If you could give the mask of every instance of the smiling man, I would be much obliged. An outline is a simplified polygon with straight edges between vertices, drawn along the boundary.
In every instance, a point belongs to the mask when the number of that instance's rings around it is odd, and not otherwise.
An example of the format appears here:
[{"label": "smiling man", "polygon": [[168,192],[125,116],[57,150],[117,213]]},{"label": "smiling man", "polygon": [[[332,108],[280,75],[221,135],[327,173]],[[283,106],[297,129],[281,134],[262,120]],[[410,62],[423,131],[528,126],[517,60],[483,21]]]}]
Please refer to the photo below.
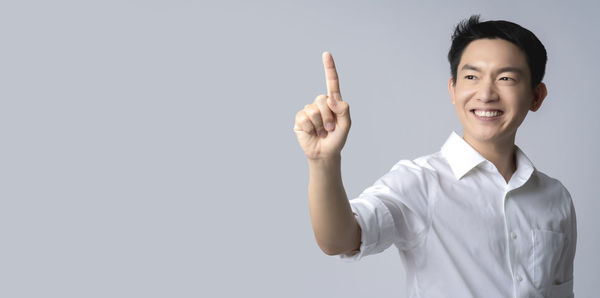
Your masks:
[{"label": "smiling man", "polygon": [[532,32],[512,22],[502,21],[480,22],[477,15],[456,25],[448,55],[451,71],[448,87],[450,97],[463,128],[462,137],[453,131],[438,152],[411,160],[401,160],[356,198],[348,202],[341,178],[341,152],[350,128],[349,105],[341,99],[337,72],[331,55],[325,51],[323,55],[328,94],[319,96],[296,115],[294,130],[310,164],[309,203],[313,230],[319,247],[328,255],[334,255],[346,261],[357,261],[366,256],[379,253],[394,245],[403,261],[407,275],[408,297],[549,297],[562,298],[573,297],[573,265],[576,248],[577,233],[575,209],[568,191],[560,182],[537,169],[515,142],[516,133],[528,113],[539,109],[547,93],[543,79],[547,57],[545,47]]},{"label": "smiling man", "polygon": [[[529,111],[537,111],[546,96],[546,89],[545,84],[539,81],[544,72],[543,63],[538,64],[539,69],[530,70],[527,55],[516,45],[510,41],[498,38],[491,39],[485,38],[471,41],[460,56],[460,65],[452,64],[452,74],[448,85],[451,98],[463,127],[463,139],[495,165],[507,182],[515,171],[514,150],[515,133]],[[464,38],[458,30],[455,39],[456,46],[450,51],[449,58],[452,63],[456,60]],[[545,60],[546,54],[543,47],[540,43],[531,50],[532,59],[541,59]],[[536,71],[535,82],[531,74]]]}]

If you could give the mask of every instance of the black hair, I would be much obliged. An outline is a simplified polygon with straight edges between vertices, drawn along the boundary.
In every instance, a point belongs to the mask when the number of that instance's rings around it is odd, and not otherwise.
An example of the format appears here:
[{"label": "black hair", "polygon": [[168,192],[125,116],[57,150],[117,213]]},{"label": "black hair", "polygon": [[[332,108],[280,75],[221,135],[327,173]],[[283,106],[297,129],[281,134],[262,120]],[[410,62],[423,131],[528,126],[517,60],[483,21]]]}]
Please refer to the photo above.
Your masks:
[{"label": "black hair", "polygon": [[531,75],[531,88],[534,88],[541,82],[545,72],[545,68],[547,60],[547,53],[544,46],[536,36],[530,31],[517,24],[511,22],[500,20],[480,22],[479,15],[472,15],[468,20],[464,20],[457,24],[452,35],[452,43],[448,55],[453,83],[456,83],[457,70],[462,54],[469,43],[475,40],[485,38],[492,39],[499,38],[510,42],[514,44],[524,52],[527,60]]}]

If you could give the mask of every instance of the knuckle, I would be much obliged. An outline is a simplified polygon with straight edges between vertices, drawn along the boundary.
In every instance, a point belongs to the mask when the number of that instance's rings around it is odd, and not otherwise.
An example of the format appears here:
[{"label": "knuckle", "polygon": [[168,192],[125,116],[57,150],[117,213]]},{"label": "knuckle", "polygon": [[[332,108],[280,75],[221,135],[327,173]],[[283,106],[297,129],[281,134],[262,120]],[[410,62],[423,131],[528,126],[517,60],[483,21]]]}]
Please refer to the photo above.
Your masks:
[{"label": "knuckle", "polygon": [[308,131],[313,130],[315,129],[315,125],[314,123],[310,121],[306,121],[303,125]]},{"label": "knuckle", "polygon": [[322,104],[326,103],[326,101],[328,97],[325,95],[319,95],[315,100],[316,103]]},{"label": "knuckle", "polygon": [[295,126],[298,126],[303,127],[308,120],[306,117],[302,117],[298,118],[295,122]]},{"label": "knuckle", "polygon": [[333,117],[328,113],[323,113],[321,116],[322,122],[331,122],[333,119]]},{"label": "knuckle", "polygon": [[311,108],[306,111],[306,113],[310,118],[314,118],[320,116],[320,111],[317,109]]},{"label": "knuckle", "polygon": [[314,129],[312,125],[308,124],[307,124],[303,126],[303,130],[308,133],[311,133]]},{"label": "knuckle", "polygon": [[301,127],[305,130],[310,130],[314,127],[313,126],[312,122],[307,119],[306,118],[304,122],[303,120],[300,124]]},{"label": "knuckle", "polygon": [[332,112],[328,105],[326,101],[326,99],[320,100],[322,101],[317,102],[318,107],[324,119],[331,119],[332,117]]},{"label": "knuckle", "polygon": [[326,111],[330,111],[330,110],[327,103],[327,99],[323,99],[319,101],[318,100],[317,104],[320,109]]},{"label": "knuckle", "polygon": [[349,110],[349,106],[348,104],[344,102],[341,106],[343,111],[347,113]]}]

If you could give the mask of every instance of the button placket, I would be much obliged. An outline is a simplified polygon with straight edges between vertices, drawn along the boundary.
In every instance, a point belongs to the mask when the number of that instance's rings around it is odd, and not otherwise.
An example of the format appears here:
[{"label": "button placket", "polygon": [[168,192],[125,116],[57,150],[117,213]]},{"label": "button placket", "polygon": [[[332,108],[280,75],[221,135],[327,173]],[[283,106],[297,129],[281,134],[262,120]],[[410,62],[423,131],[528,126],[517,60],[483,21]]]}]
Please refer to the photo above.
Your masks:
[{"label": "button placket", "polygon": [[509,189],[506,189],[504,195],[504,213],[505,227],[508,234],[507,242],[508,254],[509,261],[512,275],[515,280],[519,283],[523,282],[523,277],[516,271],[518,270],[515,265],[515,258],[516,244],[514,240],[517,238],[517,234],[511,226],[509,219],[510,218],[507,213],[506,202],[510,197],[509,195],[510,191]]}]

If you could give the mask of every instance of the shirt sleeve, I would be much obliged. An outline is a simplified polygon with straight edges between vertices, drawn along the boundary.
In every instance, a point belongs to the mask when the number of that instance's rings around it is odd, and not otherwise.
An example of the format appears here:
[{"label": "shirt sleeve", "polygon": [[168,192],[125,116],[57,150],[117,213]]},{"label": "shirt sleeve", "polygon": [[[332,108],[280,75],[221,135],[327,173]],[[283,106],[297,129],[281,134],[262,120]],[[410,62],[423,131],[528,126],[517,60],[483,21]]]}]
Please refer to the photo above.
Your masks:
[{"label": "shirt sleeve", "polygon": [[350,201],[350,205],[353,212],[361,229],[361,244],[358,251],[354,251],[349,254],[343,254],[337,255],[343,260],[349,262],[354,262],[360,260],[365,256],[381,252],[388,248],[394,242],[394,225],[393,218],[388,208],[376,197],[367,197],[363,196]]},{"label": "shirt sleeve", "polygon": [[552,284],[549,290],[550,297],[561,297],[570,298],[574,297],[574,258],[576,253],[577,233],[577,224],[575,207],[570,195],[566,189],[564,189],[565,195],[568,200],[570,205],[569,218],[567,221],[569,224],[566,237],[567,241],[565,248],[565,252],[560,261],[555,275],[555,279]]},{"label": "shirt sleeve", "polygon": [[568,241],[566,259],[564,265],[564,271],[563,284],[564,284],[563,288],[568,288],[566,292],[573,294],[574,270],[574,260],[576,252],[577,240],[577,224],[575,206],[569,194],[568,196],[570,203],[570,228],[569,233],[567,236]]},{"label": "shirt sleeve", "polygon": [[573,279],[574,275],[574,260],[576,252],[577,240],[577,224],[575,208],[573,203],[571,199],[571,231],[569,237],[568,253],[567,266],[567,278]]},{"label": "shirt sleeve", "polygon": [[[353,212],[361,229],[361,244],[358,250],[350,253],[336,255],[346,262],[355,262],[366,256],[382,252],[394,244],[400,249],[409,249],[413,247],[422,239],[425,234],[429,220],[428,207],[424,198],[424,175],[421,169],[415,165],[411,167],[398,163],[390,171],[361,193],[357,198],[350,200],[350,205]],[[411,165],[411,161],[405,161]]]}]

